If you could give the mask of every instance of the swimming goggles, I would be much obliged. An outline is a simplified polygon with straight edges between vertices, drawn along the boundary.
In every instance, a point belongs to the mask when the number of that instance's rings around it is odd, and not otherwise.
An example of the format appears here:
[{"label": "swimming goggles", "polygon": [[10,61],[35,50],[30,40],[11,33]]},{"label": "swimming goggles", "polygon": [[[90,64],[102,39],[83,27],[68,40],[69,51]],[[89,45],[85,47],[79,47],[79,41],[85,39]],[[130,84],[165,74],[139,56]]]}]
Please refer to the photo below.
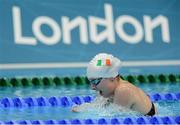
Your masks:
[{"label": "swimming goggles", "polygon": [[96,86],[100,83],[103,78],[96,78],[98,79],[89,80],[90,84],[96,85]]},{"label": "swimming goggles", "polygon": [[[89,80],[90,84],[96,85],[96,86],[100,83],[103,78],[96,78],[98,79]],[[119,74],[114,78],[119,77],[120,77]]]}]

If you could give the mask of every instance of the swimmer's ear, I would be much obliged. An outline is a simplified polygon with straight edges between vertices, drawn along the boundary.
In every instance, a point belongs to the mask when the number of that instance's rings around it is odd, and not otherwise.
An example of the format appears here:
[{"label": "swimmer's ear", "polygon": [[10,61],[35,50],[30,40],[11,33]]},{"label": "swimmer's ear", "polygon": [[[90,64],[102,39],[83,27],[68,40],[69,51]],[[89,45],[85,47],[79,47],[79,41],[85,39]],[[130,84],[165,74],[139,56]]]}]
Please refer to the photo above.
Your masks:
[{"label": "swimmer's ear", "polygon": [[116,80],[120,81],[118,80],[121,78],[117,77],[114,77],[116,78],[110,78],[108,79],[112,82]]},{"label": "swimmer's ear", "polygon": [[115,79],[113,78],[109,78],[109,79],[112,83]]},{"label": "swimmer's ear", "polygon": [[120,80],[120,76],[118,76],[114,79],[117,79],[119,81]]},{"label": "swimmer's ear", "polygon": [[114,78],[110,78],[108,79],[112,82],[117,79],[119,82],[120,76],[118,75]]},{"label": "swimmer's ear", "polygon": [[118,82],[120,79],[120,75],[118,75],[113,79],[116,79]]}]

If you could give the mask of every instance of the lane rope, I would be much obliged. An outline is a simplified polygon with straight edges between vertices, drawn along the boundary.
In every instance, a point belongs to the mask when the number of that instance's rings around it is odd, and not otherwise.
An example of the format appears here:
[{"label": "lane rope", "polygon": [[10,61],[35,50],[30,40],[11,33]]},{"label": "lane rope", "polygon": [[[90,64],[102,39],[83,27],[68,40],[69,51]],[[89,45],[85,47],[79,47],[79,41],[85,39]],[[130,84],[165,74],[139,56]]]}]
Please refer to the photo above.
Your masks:
[{"label": "lane rope", "polygon": [[[77,96],[71,97],[67,96],[59,97],[51,96],[53,97],[36,97],[38,98],[33,97],[19,98],[20,97],[13,98],[9,98],[7,97],[0,99],[0,108],[17,107],[15,108],[24,107],[29,107],[40,106],[38,107],[47,106],[57,106],[66,107],[70,107],[74,105],[80,105],[84,103],[89,103],[93,101],[95,97],[93,96]],[[180,93],[168,93],[164,94],[157,93],[149,95],[148,95],[150,98],[152,102],[165,101],[179,101],[180,99]]]},{"label": "lane rope", "polygon": [[[71,77],[60,77],[56,76],[54,77],[41,77],[25,78],[27,77],[19,78],[0,78],[0,87],[19,87],[36,86],[54,86],[71,85],[88,85],[89,83],[88,78],[83,76]],[[134,84],[143,83],[180,83],[180,75],[174,74],[159,74],[157,75],[151,74],[147,75],[126,75],[128,76],[122,75],[121,78],[130,82]]]},{"label": "lane rope", "polygon": [[105,119],[107,118],[94,119],[88,118],[90,119],[76,119],[68,120],[64,119],[60,120],[44,120],[46,121],[40,120],[29,120],[13,121],[14,120],[8,121],[4,121],[6,122],[0,121],[0,124],[180,124],[180,116],[176,116],[174,117],[170,116],[160,117],[156,116],[152,117],[148,117],[142,116],[144,117],[133,117],[119,118]]}]

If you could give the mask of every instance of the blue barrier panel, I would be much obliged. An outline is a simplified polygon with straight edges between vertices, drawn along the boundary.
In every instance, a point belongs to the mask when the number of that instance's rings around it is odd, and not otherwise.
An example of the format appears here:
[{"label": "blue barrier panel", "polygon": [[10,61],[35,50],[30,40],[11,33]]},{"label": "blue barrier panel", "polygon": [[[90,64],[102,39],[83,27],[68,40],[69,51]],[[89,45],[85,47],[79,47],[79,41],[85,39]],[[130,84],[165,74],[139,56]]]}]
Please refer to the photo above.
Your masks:
[{"label": "blue barrier panel", "polygon": [[[0,106],[3,107],[21,107],[25,106],[25,107],[42,106],[53,106],[70,107],[76,105],[80,105],[84,103],[89,103],[94,100],[94,96],[80,96],[70,97],[66,96],[62,97],[53,97],[55,96],[47,98],[43,97],[33,98],[32,97],[24,98],[6,98],[0,99]],[[180,98],[177,98],[177,95],[179,95],[179,93],[173,93],[161,94],[157,93],[155,94],[149,95],[151,99],[153,102],[160,101],[168,101],[175,100],[173,101],[180,100]],[[129,121],[128,119],[127,121]]]},{"label": "blue barrier panel", "polygon": [[[179,40],[180,26],[180,13],[179,0],[158,0],[154,1],[150,0],[143,1],[139,0],[117,0],[108,1],[104,0],[94,0],[88,1],[77,0],[75,3],[74,0],[62,1],[37,0],[25,1],[26,0],[13,1],[1,0],[0,3],[0,68],[0,77],[6,77],[23,76],[27,75],[31,76],[46,75],[50,75],[54,74],[59,75],[78,75],[85,74],[85,68],[88,61],[95,55],[100,52],[105,52],[110,53],[124,61],[125,67],[128,66],[128,68],[123,69],[121,73],[133,72],[133,67],[140,66],[134,73],[139,73],[147,71],[143,68],[150,66],[148,71],[161,73],[165,70],[167,72],[174,72],[179,73],[179,62],[180,58],[179,49],[180,44]],[[161,66],[169,65],[166,68],[162,67],[157,70],[158,67],[150,67],[154,65]],[[126,61],[130,61],[132,63],[126,63]],[[140,67],[144,64],[146,67]]]},{"label": "blue barrier panel", "polygon": [[14,121],[4,121],[6,122],[0,121],[0,123],[7,124],[180,124],[180,116],[173,117],[169,116],[165,116],[167,117],[132,117],[122,118],[124,119],[116,118],[108,119],[104,118],[96,119],[80,119],[64,120],[66,119],[60,120],[46,120],[44,121],[40,120],[36,120],[28,121],[30,120]]}]

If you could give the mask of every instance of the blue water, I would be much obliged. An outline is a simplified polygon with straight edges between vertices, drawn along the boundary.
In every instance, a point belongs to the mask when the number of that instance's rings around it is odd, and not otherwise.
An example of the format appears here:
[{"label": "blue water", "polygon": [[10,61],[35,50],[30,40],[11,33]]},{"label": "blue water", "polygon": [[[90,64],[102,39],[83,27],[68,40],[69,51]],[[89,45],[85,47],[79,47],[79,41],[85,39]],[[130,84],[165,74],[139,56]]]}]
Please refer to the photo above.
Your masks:
[{"label": "blue water", "polygon": [[[106,118],[121,117],[125,117],[142,116],[136,112],[132,111],[119,109],[114,105],[113,104],[105,108],[100,105],[101,101],[99,101],[90,106],[90,108],[81,110],[81,112],[77,113],[75,113],[71,111],[71,107],[66,108],[58,107],[33,107],[29,108],[25,107],[21,108],[12,108],[14,107],[8,108],[0,108],[0,121],[15,120],[48,120],[52,119],[56,120],[67,119],[73,119],[77,118],[82,119],[89,118],[93,118],[95,119],[104,117]],[[93,95],[97,94],[94,91],[89,89],[89,86],[65,86],[61,87],[44,87],[12,88],[0,88],[0,98],[7,97],[36,97],[43,96],[47,97],[54,96],[72,96]],[[167,83],[169,84],[142,84],[136,85],[139,87],[144,90],[147,94],[160,93],[166,93],[171,92],[173,93],[180,92],[180,84],[173,84]],[[162,101],[155,103],[158,109],[159,114],[158,112],[157,116],[175,116],[180,115],[180,101]]]},{"label": "blue water", "polygon": [[[91,90],[89,86],[61,86],[57,87],[39,87],[17,88],[0,88],[0,98],[7,97],[38,97],[42,96],[46,97],[55,96],[73,96],[90,95],[95,95],[95,91]],[[175,83],[170,84],[172,83],[162,84],[157,84],[153,83],[151,84],[140,84],[135,86],[137,86],[144,90],[147,94],[162,93],[167,93],[169,92],[176,93],[180,92],[180,85],[179,83],[173,84]]]},{"label": "blue water", "polygon": [[[117,111],[117,109],[116,108],[112,108],[113,106],[108,107],[110,108],[103,108],[101,107],[97,108],[97,107],[87,111],[82,111],[78,113],[71,112],[71,108],[70,107],[66,108],[58,107],[42,107],[22,108],[0,108],[0,119],[1,121],[16,120],[47,120],[54,119],[52,120],[70,119],[74,119],[76,118],[81,119],[92,118],[94,119],[103,118],[101,117],[105,118],[122,117],[120,118],[127,117],[132,117],[141,116],[141,115],[135,112],[131,111]],[[176,116],[180,114],[180,101],[174,101],[170,102],[159,102],[155,104],[157,106],[159,113],[159,114],[155,116]]]}]

